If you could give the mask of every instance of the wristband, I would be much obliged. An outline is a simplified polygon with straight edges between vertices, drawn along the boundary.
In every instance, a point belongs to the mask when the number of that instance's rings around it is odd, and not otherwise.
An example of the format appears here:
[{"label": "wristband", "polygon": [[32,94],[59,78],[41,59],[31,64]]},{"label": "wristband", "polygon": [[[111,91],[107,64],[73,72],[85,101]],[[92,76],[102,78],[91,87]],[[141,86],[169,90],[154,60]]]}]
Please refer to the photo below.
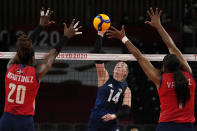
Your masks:
[{"label": "wristband", "polygon": [[119,118],[124,117],[129,115],[130,111],[130,107],[127,105],[123,105],[122,108],[122,110],[119,110],[116,114],[117,118]]},{"label": "wristband", "polygon": [[96,60],[95,63],[98,64],[103,64],[104,62],[105,61],[100,61]]},{"label": "wristband", "polygon": [[124,36],[121,41],[125,44],[129,39],[125,36]]},{"label": "wristband", "polygon": [[102,36],[98,35],[97,36],[96,41],[94,47],[94,53],[101,53],[102,45],[102,38],[103,40]]},{"label": "wristband", "polygon": [[65,36],[63,36],[63,37],[54,48],[55,48],[58,53],[61,51],[63,44],[66,45],[68,42],[68,38]]}]

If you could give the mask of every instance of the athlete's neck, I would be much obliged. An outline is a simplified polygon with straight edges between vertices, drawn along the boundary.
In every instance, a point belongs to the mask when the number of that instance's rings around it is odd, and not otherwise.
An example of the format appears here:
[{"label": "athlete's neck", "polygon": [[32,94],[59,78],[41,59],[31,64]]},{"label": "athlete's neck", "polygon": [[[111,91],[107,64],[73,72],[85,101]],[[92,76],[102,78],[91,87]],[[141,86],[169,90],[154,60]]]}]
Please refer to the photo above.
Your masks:
[{"label": "athlete's neck", "polygon": [[120,77],[114,75],[113,77],[116,81],[121,82],[124,80]]}]

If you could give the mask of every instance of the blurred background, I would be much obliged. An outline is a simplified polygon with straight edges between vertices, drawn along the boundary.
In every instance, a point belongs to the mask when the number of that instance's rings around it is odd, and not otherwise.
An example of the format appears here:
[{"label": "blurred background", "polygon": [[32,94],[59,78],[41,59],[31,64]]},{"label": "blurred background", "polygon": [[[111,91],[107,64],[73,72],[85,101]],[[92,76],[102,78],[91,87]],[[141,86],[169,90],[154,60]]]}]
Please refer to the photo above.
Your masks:
[{"label": "blurred background", "polygon": [[[149,26],[144,24],[144,21],[149,20],[146,11],[150,7],[162,9],[163,13],[161,17],[162,23],[165,28],[181,51],[185,54],[196,54],[197,50],[196,36],[197,26],[197,0],[1,0],[0,9],[0,51],[16,51],[16,36],[20,31],[30,34],[34,28],[38,25],[39,21],[41,7],[51,8],[54,12],[52,19],[56,21],[56,24],[42,31],[38,39],[34,44],[36,52],[47,52],[58,43],[63,34],[63,22],[70,23],[73,18],[77,19],[83,27],[82,31],[83,35],[71,39],[68,46],[62,48],[62,52],[81,53],[86,53],[91,52],[97,35],[96,31],[93,27],[92,21],[96,15],[102,13],[107,14],[110,18],[113,26],[119,28],[123,24],[125,25],[126,33],[132,42],[145,54],[166,54],[168,51],[157,32]],[[96,70],[94,65],[94,61],[56,61],[51,69],[41,82],[41,85],[36,100],[35,126],[37,131],[86,131],[90,110],[94,106],[97,90],[97,83]],[[132,109],[129,117],[120,120],[121,131],[154,131],[159,117],[160,105],[156,89],[154,85],[145,75],[139,66],[137,62],[128,62],[130,72],[127,81],[132,93]],[[119,40],[109,39],[104,38],[103,45],[103,49],[105,53],[124,54],[130,54]],[[4,105],[4,78],[6,70],[7,59],[0,59],[0,111],[2,115]],[[118,61],[106,62],[106,67],[112,75],[114,66]],[[189,63],[193,70],[194,77],[197,81],[197,65],[194,61]],[[152,62],[157,68],[161,68],[161,62]]]}]

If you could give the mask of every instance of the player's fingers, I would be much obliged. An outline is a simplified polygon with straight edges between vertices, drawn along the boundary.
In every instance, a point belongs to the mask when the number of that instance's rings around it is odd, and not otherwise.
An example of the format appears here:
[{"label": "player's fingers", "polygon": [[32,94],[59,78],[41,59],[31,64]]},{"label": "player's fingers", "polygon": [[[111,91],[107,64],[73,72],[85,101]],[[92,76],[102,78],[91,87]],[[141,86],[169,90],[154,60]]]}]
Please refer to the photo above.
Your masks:
[{"label": "player's fingers", "polygon": [[106,36],[112,36],[114,34],[109,32],[108,32],[107,31]]},{"label": "player's fingers", "polygon": [[158,15],[159,13],[158,12],[158,8],[156,8],[155,14]]},{"label": "player's fingers", "polygon": [[100,118],[104,119],[106,118],[106,115],[105,115]]},{"label": "player's fingers", "polygon": [[79,35],[83,33],[81,32],[75,32],[75,35]]},{"label": "player's fingers", "polygon": [[162,13],[162,10],[160,10],[159,15],[160,17]]},{"label": "player's fingers", "polygon": [[156,14],[154,12],[152,8],[152,6],[150,9],[152,16]]},{"label": "player's fingers", "polygon": [[109,117],[111,116],[108,112],[107,117],[107,118],[111,118]]},{"label": "player's fingers", "polygon": [[76,19],[73,19],[70,25],[70,27],[73,27],[75,20]]},{"label": "player's fingers", "polygon": [[112,29],[116,31],[119,31],[113,26],[111,26]]},{"label": "player's fingers", "polygon": [[150,26],[151,22],[147,21],[145,21],[145,24],[149,24]]},{"label": "player's fingers", "polygon": [[40,15],[43,16],[44,16],[44,9],[43,7],[40,11]]},{"label": "player's fingers", "polygon": [[114,33],[114,31],[112,30],[107,30],[106,33]]},{"label": "player's fingers", "polygon": [[84,27],[82,26],[81,26],[77,28],[79,29],[77,30],[79,30]]},{"label": "player's fingers", "polygon": [[74,28],[76,28],[78,25],[80,21],[77,21],[73,27]]},{"label": "player's fingers", "polygon": [[66,23],[62,23],[64,24],[64,29],[67,29],[67,27]]},{"label": "player's fingers", "polygon": [[108,35],[107,38],[111,39],[112,37],[113,39],[113,35]]},{"label": "player's fingers", "polygon": [[75,31],[77,31],[81,29],[82,27],[81,25],[80,27],[75,29]]},{"label": "player's fingers", "polygon": [[51,21],[50,20],[49,25],[54,24],[55,24],[55,21]]},{"label": "player's fingers", "polygon": [[107,116],[105,120],[106,122],[110,120],[109,116],[108,118]]},{"label": "player's fingers", "polygon": [[54,12],[55,11],[51,11],[48,16],[48,17],[52,17],[51,16]]},{"label": "player's fingers", "polygon": [[50,8],[48,8],[46,13],[45,16],[48,16],[50,11]]},{"label": "player's fingers", "polygon": [[147,14],[148,14],[151,19],[152,17],[152,16],[149,10],[147,10]]},{"label": "player's fingers", "polygon": [[122,25],[121,30],[121,31],[125,31],[124,26],[125,25]]},{"label": "player's fingers", "polygon": [[105,121],[107,118],[107,116],[105,115],[101,118]]},{"label": "player's fingers", "polygon": [[114,34],[114,32],[110,32],[106,33],[106,36],[113,36]]}]

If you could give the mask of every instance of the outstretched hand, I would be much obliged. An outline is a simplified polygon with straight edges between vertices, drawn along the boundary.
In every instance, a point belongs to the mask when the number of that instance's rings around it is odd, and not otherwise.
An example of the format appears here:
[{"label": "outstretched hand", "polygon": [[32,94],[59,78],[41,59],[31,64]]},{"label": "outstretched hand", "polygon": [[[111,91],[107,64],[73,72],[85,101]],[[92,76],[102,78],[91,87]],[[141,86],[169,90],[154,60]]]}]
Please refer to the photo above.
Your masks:
[{"label": "outstretched hand", "polygon": [[108,121],[116,119],[117,117],[115,114],[111,114],[107,113],[107,114],[101,117],[101,120],[102,118],[104,122],[108,122]]},{"label": "outstretched hand", "polygon": [[161,13],[162,15],[162,10],[159,11],[157,7],[155,13],[151,7],[149,12],[149,10],[147,10],[147,13],[151,19],[151,21],[145,21],[145,25],[146,24],[152,25],[151,26],[156,28],[156,27],[161,25],[160,19]]},{"label": "outstretched hand", "polygon": [[108,38],[114,38],[122,40],[122,39],[125,35],[125,33],[124,24],[121,29],[122,30],[118,30],[114,27],[112,25],[110,30],[107,30],[106,34]]},{"label": "outstretched hand", "polygon": [[55,21],[50,21],[51,16],[53,13],[54,12],[50,10],[50,9],[49,7],[46,13],[44,12],[44,8],[42,8],[40,12],[41,17],[40,18],[40,25],[44,27],[50,26],[51,25],[55,23]]},{"label": "outstretched hand", "polygon": [[77,31],[83,27],[81,26],[77,28],[78,25],[80,21],[77,21],[75,24],[75,19],[73,19],[72,22],[68,28],[65,22],[64,24],[63,22],[64,26],[64,36],[65,36],[69,38],[71,38],[76,35],[82,34],[82,32],[79,32]]}]

